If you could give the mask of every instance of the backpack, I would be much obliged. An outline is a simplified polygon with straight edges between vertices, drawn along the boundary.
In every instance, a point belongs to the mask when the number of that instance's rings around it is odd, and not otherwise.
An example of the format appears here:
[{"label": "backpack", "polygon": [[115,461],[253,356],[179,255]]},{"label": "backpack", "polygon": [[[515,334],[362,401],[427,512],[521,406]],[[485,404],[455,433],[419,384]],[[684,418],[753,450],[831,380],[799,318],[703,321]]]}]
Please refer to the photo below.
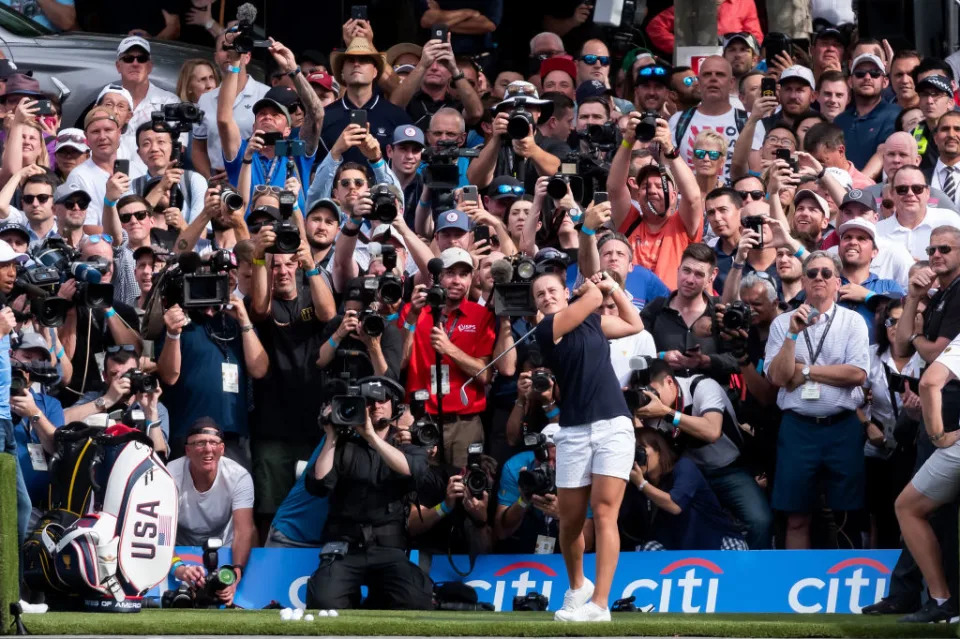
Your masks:
[{"label": "backpack", "polygon": [[[683,111],[677,121],[675,135],[675,141],[678,147],[679,147],[696,112],[695,107]],[[748,114],[745,110],[734,108],[734,114],[735,124],[738,134],[743,130],[748,118]]]},{"label": "backpack", "polygon": [[[173,557],[177,518],[178,499],[175,481],[154,451],[150,439],[140,431],[119,424],[103,430],[72,423],[67,429],[67,436],[58,438],[51,478],[51,495],[58,495],[58,501],[50,503],[84,507],[80,512],[55,507],[43,515],[23,546],[24,577],[30,587],[53,596],[49,600],[54,606],[79,607],[92,611],[139,612],[141,595],[167,577]],[[70,479],[65,491],[63,486],[53,487],[69,475]],[[78,482],[89,485],[89,492],[74,484]]]},{"label": "backpack", "polygon": [[[722,432],[736,447],[741,454],[746,443],[733,404],[730,400],[728,392],[722,387],[724,399],[724,409],[722,421]],[[680,433],[677,438],[682,448],[699,448],[709,445],[710,443],[692,436],[685,433]],[[690,395],[691,403],[689,407],[685,407],[682,412],[688,415],[692,415],[693,400],[697,387],[702,380],[711,378],[702,375],[691,376]]]}]

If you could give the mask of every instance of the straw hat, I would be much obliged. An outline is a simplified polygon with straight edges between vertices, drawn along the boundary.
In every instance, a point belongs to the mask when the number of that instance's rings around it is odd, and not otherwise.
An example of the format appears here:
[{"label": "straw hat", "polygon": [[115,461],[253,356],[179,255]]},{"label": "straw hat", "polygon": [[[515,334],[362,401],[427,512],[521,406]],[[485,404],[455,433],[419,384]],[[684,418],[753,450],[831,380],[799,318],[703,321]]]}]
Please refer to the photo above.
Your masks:
[{"label": "straw hat", "polygon": [[341,73],[346,56],[363,57],[369,57],[373,59],[379,76],[383,72],[385,61],[384,54],[377,51],[367,39],[362,37],[356,37],[350,43],[346,50],[341,52],[333,52],[331,56],[331,65],[334,77],[343,84]]}]

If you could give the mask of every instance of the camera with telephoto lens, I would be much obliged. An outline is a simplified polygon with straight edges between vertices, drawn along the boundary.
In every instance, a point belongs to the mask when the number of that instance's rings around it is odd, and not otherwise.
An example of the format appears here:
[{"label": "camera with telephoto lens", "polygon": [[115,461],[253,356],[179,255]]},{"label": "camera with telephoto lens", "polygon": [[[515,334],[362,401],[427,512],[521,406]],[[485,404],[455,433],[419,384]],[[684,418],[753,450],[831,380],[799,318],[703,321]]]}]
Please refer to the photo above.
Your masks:
[{"label": "camera with telephoto lens", "polygon": [[145,372],[139,369],[131,369],[121,376],[130,380],[130,393],[134,395],[144,393],[152,393],[156,391],[158,387],[158,380],[156,376]]},{"label": "camera with telephoto lens", "polygon": [[219,196],[222,204],[230,211],[238,211],[244,207],[244,200],[242,195],[236,190],[228,186],[222,188]]},{"label": "camera with telephoto lens", "polygon": [[377,300],[380,283],[378,278],[368,276],[363,278],[360,299],[364,307],[358,317],[363,332],[369,336],[374,337],[381,336],[386,327],[386,322],[380,313],[381,305]]},{"label": "camera with telephoto lens", "polygon": [[340,392],[332,397],[331,406],[330,422],[337,427],[338,436],[349,435],[353,433],[356,426],[363,426],[367,418],[367,402],[384,402],[388,397],[387,391],[380,381],[366,381],[360,382],[347,379],[333,381],[334,385],[338,386]]},{"label": "camera with telephoto lens", "polygon": [[[452,203],[452,190],[458,188],[460,181],[459,158],[464,157],[472,158],[480,155],[478,150],[459,147],[456,140],[441,140],[435,146],[427,147],[422,154],[422,161],[425,165],[423,172],[424,183],[432,192],[436,201],[439,192],[446,196],[441,199],[445,202]],[[441,202],[434,202],[439,206]]]},{"label": "camera with telephoto lens", "polygon": [[414,444],[428,448],[438,445],[440,440],[440,430],[432,418],[426,411],[426,404],[430,396],[429,391],[422,389],[414,392],[413,396],[410,402],[410,412],[415,421],[411,427],[412,440]]},{"label": "camera with telephoto lens", "polygon": [[628,408],[631,414],[650,403],[651,399],[643,391],[647,391],[657,395],[657,391],[650,386],[649,362],[651,358],[644,356],[635,356],[630,359],[629,365],[632,372],[627,388],[623,390],[623,395]]},{"label": "camera with telephoto lens", "polygon": [[656,136],[657,122],[659,115],[655,112],[643,112],[639,122],[636,127],[636,137],[639,142],[650,142]]},{"label": "camera with telephoto lens", "polygon": [[612,122],[607,122],[601,125],[599,124],[589,124],[583,131],[577,132],[577,137],[593,149],[604,151],[612,150],[616,146],[617,140],[617,130],[616,125]]},{"label": "camera with telephoto lens", "polygon": [[403,296],[403,284],[400,278],[394,273],[398,263],[396,248],[392,245],[386,242],[390,237],[391,230],[388,230],[383,242],[370,242],[367,246],[372,258],[380,257],[385,270],[377,279],[376,298],[388,305],[396,304]]},{"label": "camera with telephoto lens", "polygon": [[[80,252],[70,246],[61,237],[45,239],[42,244],[31,251],[34,261],[34,268],[45,267],[49,270],[39,271],[34,275],[23,278],[20,284],[31,283],[42,288],[47,287],[47,292],[52,295],[58,291],[60,285],[68,279],[74,279],[77,284],[76,293],[69,302],[75,305],[95,309],[102,309],[112,306],[114,289],[112,284],[101,283],[102,277],[112,268],[110,263],[106,258],[95,257],[85,260]],[[62,304],[50,300],[44,304],[49,312],[62,309]],[[52,287],[54,270],[58,273],[60,282]],[[39,298],[39,291],[34,291]]]},{"label": "camera with telephoto lens", "polygon": [[219,549],[224,544],[220,538],[210,538],[203,544],[203,566],[206,573],[203,586],[198,588],[191,587],[187,582],[183,582],[177,589],[165,591],[161,597],[161,608],[218,608],[222,602],[217,595],[225,589],[237,583],[238,576],[234,567],[230,565],[219,566]]},{"label": "camera with telephoto lens", "polygon": [[25,395],[30,384],[25,374],[25,365],[21,362],[12,359],[11,367],[10,396]]},{"label": "camera with telephoto lens", "polygon": [[175,262],[168,262],[155,281],[155,287],[160,296],[163,309],[168,309],[178,304],[182,309],[217,307],[227,304],[231,298],[227,270],[236,263],[232,253],[224,249],[220,249],[203,258],[194,252],[181,253]]},{"label": "camera with telephoto lens", "polygon": [[537,463],[534,468],[526,468],[520,471],[517,481],[521,495],[528,497],[536,495],[556,494],[556,475],[555,468],[550,465],[547,447],[548,441],[544,433],[524,433],[524,448],[533,451]]},{"label": "camera with telephoto lens", "polygon": [[474,498],[478,499],[482,499],[483,493],[492,489],[492,481],[481,465],[483,449],[483,443],[473,443],[468,446],[468,455],[466,467],[463,472],[463,482],[465,487]]},{"label": "camera with telephoto lens", "polygon": [[507,131],[507,138],[511,140],[521,140],[529,136],[534,131],[536,124],[536,120],[531,112],[526,109],[526,98],[515,98],[513,107],[508,116]]},{"label": "camera with telephoto lens", "polygon": [[274,231],[276,238],[272,246],[266,249],[266,253],[279,254],[295,254],[299,249],[301,242],[299,230],[297,226],[291,219],[293,212],[293,208],[297,201],[297,197],[291,191],[283,190],[279,196],[279,209],[282,220],[276,220],[269,226]]},{"label": "camera with telephoto lens", "polygon": [[398,202],[396,197],[387,184],[376,184],[371,187],[368,197],[372,200],[373,204],[371,211],[365,217],[371,220],[378,220],[386,224],[392,223],[396,218],[398,214]]},{"label": "camera with telephoto lens", "polygon": [[537,592],[531,592],[524,595],[518,595],[513,598],[513,611],[524,611],[540,612],[548,610],[549,601],[547,597]]},{"label": "camera with telephoto lens", "polygon": [[727,305],[724,311],[722,324],[724,329],[733,331],[740,330],[749,330],[752,318],[752,311],[751,307],[742,301],[738,300]]}]

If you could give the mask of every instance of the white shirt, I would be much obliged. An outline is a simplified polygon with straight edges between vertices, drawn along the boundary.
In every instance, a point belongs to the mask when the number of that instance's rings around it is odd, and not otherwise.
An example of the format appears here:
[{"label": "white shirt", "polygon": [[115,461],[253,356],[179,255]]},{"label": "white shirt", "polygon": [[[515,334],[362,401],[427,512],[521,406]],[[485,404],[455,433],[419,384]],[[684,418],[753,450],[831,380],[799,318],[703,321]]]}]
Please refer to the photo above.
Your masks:
[{"label": "white shirt", "polygon": [[[694,141],[699,133],[707,128],[715,130],[725,137],[728,143],[728,150],[723,172],[723,178],[728,179],[734,150],[734,146],[740,134],[736,127],[735,110],[732,106],[727,113],[717,116],[710,116],[702,114],[698,109],[692,117],[682,140],[676,140],[677,126],[682,111],[678,111],[668,121],[675,144],[685,160],[692,170],[694,159]],[[758,122],[756,126],[751,148],[758,151],[762,145],[765,132],[763,124]]]},{"label": "white shirt", "polygon": [[[147,168],[137,154],[136,131],[139,126],[150,121],[153,111],[162,111],[164,105],[182,102],[175,94],[161,88],[149,82],[147,92],[144,98],[135,108],[125,131],[121,136],[121,142],[117,158],[130,160],[130,179],[146,174]],[[188,137],[183,137],[180,141],[186,143]]]},{"label": "white shirt", "polygon": [[656,356],[656,346],[653,338],[649,331],[643,330],[638,333],[625,337],[614,339],[609,341],[612,365],[621,387],[628,386],[632,372],[629,365],[632,358],[638,356]]},{"label": "white shirt", "polygon": [[[919,379],[923,363],[917,353],[907,362],[902,371],[898,369],[889,348],[881,355],[877,355],[878,345],[870,345],[870,357],[869,386],[872,392],[872,400],[869,406],[869,415],[883,430],[886,441],[885,447],[877,447],[868,441],[864,442],[864,452],[867,457],[888,458],[896,446],[894,435],[896,422],[887,375],[887,367],[891,372]],[[901,396],[895,393],[898,415],[903,409]]]},{"label": "white shirt", "polygon": [[84,224],[102,226],[103,201],[105,197],[106,182],[111,175],[96,165],[91,157],[73,169],[67,177],[66,182],[72,190],[83,190],[92,198],[88,207]]},{"label": "white shirt", "polygon": [[[204,111],[203,121],[194,126],[193,134],[195,139],[206,140],[208,157],[213,171],[223,171],[224,163],[221,140],[217,124],[217,105],[219,98],[220,86],[200,96],[197,106]],[[266,94],[270,87],[249,77],[243,89],[236,97],[233,107],[233,115],[239,129],[241,139],[247,139],[252,135],[254,123],[253,105]]]},{"label": "white shirt", "polygon": [[217,476],[209,490],[202,492],[197,491],[188,469],[188,459],[182,456],[166,465],[178,487],[178,518],[177,545],[200,546],[208,537],[221,537],[225,546],[233,542],[233,512],[240,509],[254,508],[254,490],[252,477],[240,464],[226,457],[221,457]]},{"label": "white shirt", "polygon": [[[811,364],[812,355],[802,332],[797,338],[795,348],[795,361],[813,365],[832,365],[849,364],[869,373],[869,343],[867,327],[863,317],[856,312],[834,304],[827,312],[820,314],[814,324],[806,330],[814,352],[818,348],[831,314],[836,313],[816,362]],[[807,400],[801,397],[803,385],[790,392],[781,387],[778,393],[777,404],[784,411],[791,410],[806,416],[825,417],[847,410],[854,410],[862,404],[863,394],[861,387],[838,387],[819,382],[819,398]],[[771,325],[764,357],[767,377],[774,359],[781,350],[789,330],[790,320],[796,311],[780,314]]]},{"label": "white shirt", "polygon": [[[870,272],[876,274],[879,279],[891,279],[898,282],[905,289],[909,288],[909,270],[915,261],[909,250],[904,246],[884,237],[876,237],[876,245],[878,250],[877,255],[871,262]],[[826,250],[832,254],[839,254],[839,246],[833,246]]]},{"label": "white shirt", "polygon": [[925,250],[929,245],[930,237],[932,230],[940,226],[947,225],[960,229],[960,216],[953,212],[946,209],[928,207],[923,220],[913,229],[909,229],[900,225],[896,215],[882,220],[877,224],[877,235],[906,247],[914,258],[918,260],[927,260]]}]

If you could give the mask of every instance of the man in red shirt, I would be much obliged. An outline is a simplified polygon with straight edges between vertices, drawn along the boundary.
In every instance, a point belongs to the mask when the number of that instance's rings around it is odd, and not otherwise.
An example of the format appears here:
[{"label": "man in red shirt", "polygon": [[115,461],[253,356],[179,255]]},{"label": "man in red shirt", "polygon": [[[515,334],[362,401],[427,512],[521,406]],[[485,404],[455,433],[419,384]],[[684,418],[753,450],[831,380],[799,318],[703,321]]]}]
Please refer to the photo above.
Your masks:
[{"label": "man in red shirt", "polygon": [[[412,301],[404,310],[404,359],[409,362],[407,382],[408,395],[426,388],[431,394],[425,410],[436,418],[438,411],[435,389],[437,353],[442,355],[440,376],[442,393],[444,453],[446,461],[456,467],[465,467],[468,445],[484,440],[481,415],[486,409],[485,386],[490,380],[491,371],[487,371],[465,387],[468,403],[463,405],[458,391],[465,381],[489,363],[495,342],[495,315],[486,308],[467,299],[473,276],[474,263],[469,253],[460,247],[451,247],[439,254],[444,266],[439,283],[446,291],[446,301],[444,307],[422,311],[426,303],[426,287],[421,285],[416,288]],[[440,325],[435,324],[434,312],[440,312]]]},{"label": "man in red shirt", "polygon": [[[761,29],[754,0],[716,0],[717,8],[718,34],[723,34],[743,32],[752,34],[758,41],[762,40],[764,35]],[[671,6],[651,19],[646,30],[651,41],[656,48],[666,53],[672,53],[674,49],[674,37],[675,15],[674,7]]]}]

